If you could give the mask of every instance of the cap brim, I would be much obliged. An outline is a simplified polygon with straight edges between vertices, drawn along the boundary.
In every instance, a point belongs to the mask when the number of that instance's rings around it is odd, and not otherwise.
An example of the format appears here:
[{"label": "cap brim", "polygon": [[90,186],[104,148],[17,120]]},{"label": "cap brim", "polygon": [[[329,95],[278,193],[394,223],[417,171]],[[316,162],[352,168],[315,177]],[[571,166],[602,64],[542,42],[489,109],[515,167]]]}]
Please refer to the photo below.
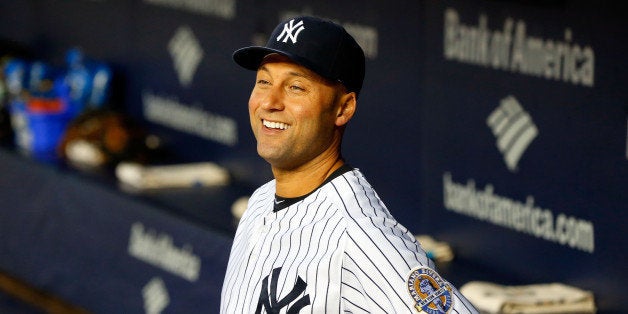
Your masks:
[{"label": "cap brim", "polygon": [[282,51],[270,48],[259,46],[252,46],[238,49],[233,54],[233,60],[239,65],[246,69],[251,70],[257,70],[261,64],[265,56],[272,53],[276,53],[284,55],[292,59],[295,57]]},{"label": "cap brim", "polygon": [[269,54],[276,53],[287,57],[293,61],[313,71],[324,78],[334,81],[330,74],[323,70],[318,68],[306,59],[294,54],[289,53],[282,50],[259,46],[251,46],[238,49],[233,54],[233,60],[239,65],[246,69],[256,71],[262,63],[264,58]]}]

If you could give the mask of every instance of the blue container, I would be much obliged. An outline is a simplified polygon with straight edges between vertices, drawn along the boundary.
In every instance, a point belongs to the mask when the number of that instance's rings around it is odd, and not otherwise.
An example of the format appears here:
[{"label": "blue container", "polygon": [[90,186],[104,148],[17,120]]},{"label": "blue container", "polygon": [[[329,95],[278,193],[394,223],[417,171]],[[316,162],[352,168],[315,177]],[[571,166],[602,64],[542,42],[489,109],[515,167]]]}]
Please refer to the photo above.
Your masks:
[{"label": "blue container", "polygon": [[57,148],[61,140],[72,117],[72,115],[68,112],[67,107],[60,111],[52,111],[32,110],[27,104],[22,101],[13,101],[11,105],[12,122],[14,127],[16,145],[28,153],[39,159],[57,159]]}]

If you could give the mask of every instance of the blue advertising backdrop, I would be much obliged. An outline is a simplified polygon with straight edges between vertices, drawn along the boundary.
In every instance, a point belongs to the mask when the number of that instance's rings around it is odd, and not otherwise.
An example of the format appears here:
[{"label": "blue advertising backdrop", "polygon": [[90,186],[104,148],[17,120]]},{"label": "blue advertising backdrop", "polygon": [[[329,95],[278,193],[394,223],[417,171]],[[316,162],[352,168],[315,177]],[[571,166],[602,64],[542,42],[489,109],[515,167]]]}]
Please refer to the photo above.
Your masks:
[{"label": "blue advertising backdrop", "polygon": [[601,304],[619,304],[625,301],[619,292],[627,273],[621,264],[626,260],[627,239],[623,230],[628,206],[628,162],[626,154],[627,94],[618,84],[626,75],[627,58],[623,54],[626,45],[616,39],[626,37],[627,30],[617,13],[600,5],[564,2],[532,3],[487,2],[483,3],[438,2],[427,5],[426,41],[428,45],[424,72],[421,127],[423,158],[421,173],[423,180],[420,202],[427,215],[424,221],[432,232],[457,244],[460,254],[493,269],[507,269],[527,282],[561,281],[598,291]]},{"label": "blue advertising backdrop", "polygon": [[[309,2],[240,0],[194,1],[156,0],[0,1],[0,39],[25,45],[37,58],[60,63],[67,49],[78,46],[90,57],[110,63],[116,75],[110,105],[136,117],[163,140],[177,162],[212,160],[229,168],[239,183],[251,188],[271,178],[268,166],[256,156],[246,108],[254,73],[241,69],[231,61],[231,53],[242,45],[263,44],[279,20],[303,13],[332,19],[344,25],[363,47],[367,58],[367,73],[356,116],[347,131],[343,153],[351,165],[362,169],[395,216],[415,234],[431,234],[452,244],[457,255],[455,263],[489,270],[489,278],[466,273],[465,280],[484,279],[506,284],[562,282],[593,291],[601,313],[628,312],[621,285],[628,280],[625,269],[628,239],[623,228],[628,221],[628,94],[622,86],[628,79],[627,37],[628,22],[617,4],[574,1],[314,1]],[[174,248],[186,247],[203,261],[199,279],[192,282],[160,275],[171,294],[166,313],[216,309],[230,243],[231,222],[228,208],[236,196],[232,191],[214,195],[220,201],[200,203],[185,201],[184,210],[197,216],[190,230],[167,216],[146,214],[150,206],[95,187],[84,195],[58,199],[59,188],[47,186],[34,192],[36,205],[21,198],[3,176],[0,236],[12,243],[0,243],[0,267],[96,312],[142,311],[147,306],[140,290],[158,287],[149,268],[128,252],[134,226],[140,223],[152,234],[172,238]],[[47,242],[32,243],[42,237],[74,248],[69,255],[51,252]],[[14,222],[48,219],[53,226],[15,230]],[[71,276],[101,281],[100,289],[90,290]],[[14,180],[26,173],[50,179],[62,174],[38,170],[10,176]],[[21,164],[12,157],[5,157],[6,170]],[[105,205],[118,216],[98,215]],[[60,185],[75,189],[74,178]],[[43,261],[37,249],[45,250],[50,258]],[[101,246],[101,251],[79,248]],[[83,226],[68,229],[62,224]]]}]

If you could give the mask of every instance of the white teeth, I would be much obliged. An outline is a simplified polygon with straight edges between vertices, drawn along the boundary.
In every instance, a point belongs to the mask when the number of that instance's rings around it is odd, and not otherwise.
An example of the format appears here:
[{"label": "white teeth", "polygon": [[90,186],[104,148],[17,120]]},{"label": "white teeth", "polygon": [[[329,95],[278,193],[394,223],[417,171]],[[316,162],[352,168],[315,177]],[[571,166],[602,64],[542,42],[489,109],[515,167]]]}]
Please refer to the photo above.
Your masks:
[{"label": "white teeth", "polygon": [[279,129],[284,130],[288,129],[289,125],[284,123],[278,122],[273,122],[265,120],[263,120],[263,125],[269,128],[275,129]]}]

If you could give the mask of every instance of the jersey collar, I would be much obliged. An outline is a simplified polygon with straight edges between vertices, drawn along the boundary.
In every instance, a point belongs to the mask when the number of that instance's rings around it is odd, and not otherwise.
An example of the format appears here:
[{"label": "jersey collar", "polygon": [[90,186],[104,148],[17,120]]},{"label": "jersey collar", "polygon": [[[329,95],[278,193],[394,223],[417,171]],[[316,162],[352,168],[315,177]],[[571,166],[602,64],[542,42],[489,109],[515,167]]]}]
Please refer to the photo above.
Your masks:
[{"label": "jersey collar", "polygon": [[279,196],[275,194],[274,202],[273,207],[273,212],[277,212],[290,206],[304,199],[313,193],[321,187],[336,178],[354,169],[350,165],[345,164],[339,168],[332,173],[322,184],[312,191],[302,196],[291,198],[286,198]]}]

